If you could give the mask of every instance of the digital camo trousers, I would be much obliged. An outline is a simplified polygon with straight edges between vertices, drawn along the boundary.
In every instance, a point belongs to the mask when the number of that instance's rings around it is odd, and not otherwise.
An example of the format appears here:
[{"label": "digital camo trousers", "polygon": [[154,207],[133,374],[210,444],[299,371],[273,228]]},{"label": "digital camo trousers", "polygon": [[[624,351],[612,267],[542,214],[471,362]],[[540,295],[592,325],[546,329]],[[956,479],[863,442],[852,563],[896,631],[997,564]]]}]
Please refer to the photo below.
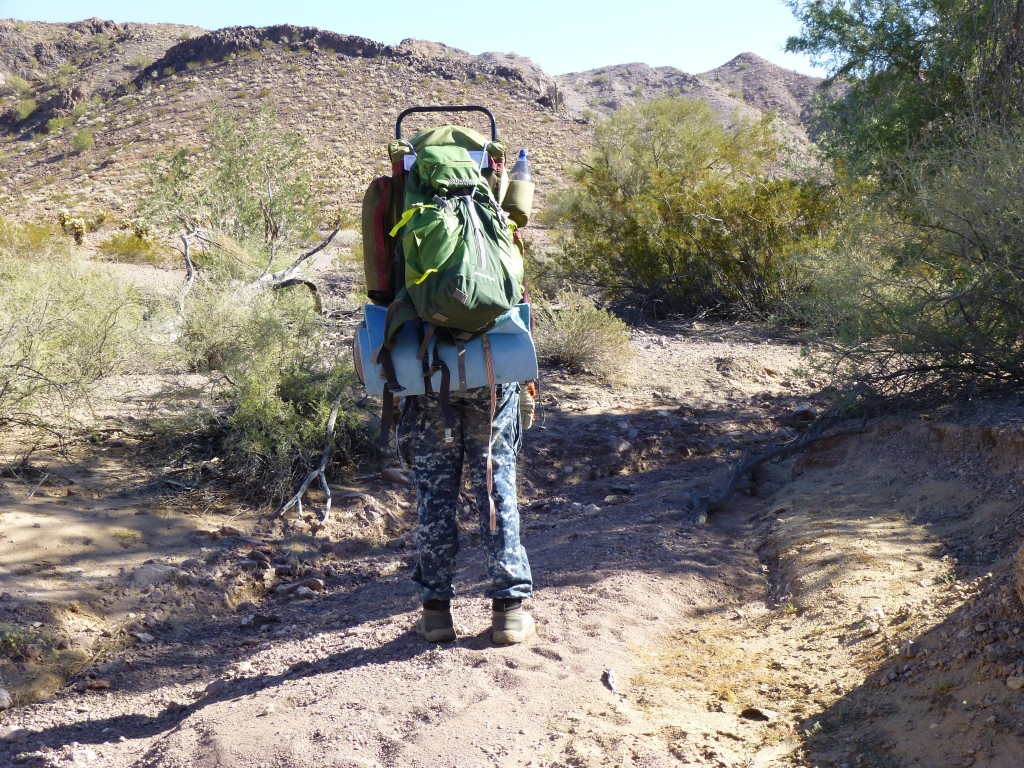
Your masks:
[{"label": "digital camo trousers", "polygon": [[[484,595],[489,598],[522,598],[532,594],[532,579],[528,558],[520,540],[520,522],[516,493],[516,456],[521,445],[522,432],[518,384],[498,386],[498,400],[492,428],[490,416],[490,394],[487,388],[475,389],[463,395],[453,391],[450,399],[455,418],[452,442],[446,442],[444,418],[436,395],[422,395],[405,398],[398,426],[398,445],[400,457],[412,470],[417,492],[418,530],[418,560],[413,575],[421,600],[449,600],[455,595],[454,582],[459,545],[457,517],[464,459],[468,459],[469,474],[479,513],[479,525],[490,584]],[[487,482],[488,439],[492,445],[493,491],[497,520],[496,530],[491,532]]]}]

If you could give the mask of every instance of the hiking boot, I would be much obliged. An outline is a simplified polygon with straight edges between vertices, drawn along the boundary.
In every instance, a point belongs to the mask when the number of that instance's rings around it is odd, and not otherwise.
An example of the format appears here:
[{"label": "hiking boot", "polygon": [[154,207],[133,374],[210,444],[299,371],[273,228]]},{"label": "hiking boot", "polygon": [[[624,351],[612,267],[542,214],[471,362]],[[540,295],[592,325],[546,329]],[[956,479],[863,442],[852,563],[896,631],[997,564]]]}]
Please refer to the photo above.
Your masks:
[{"label": "hiking boot", "polygon": [[421,614],[414,627],[415,633],[428,642],[436,643],[454,641],[456,636],[452,614],[450,608],[435,609],[424,607]]},{"label": "hiking boot", "polygon": [[510,607],[501,608],[496,600],[492,613],[492,640],[495,644],[504,645],[521,643],[536,632],[536,624],[531,615],[523,609],[521,603],[516,604]]}]

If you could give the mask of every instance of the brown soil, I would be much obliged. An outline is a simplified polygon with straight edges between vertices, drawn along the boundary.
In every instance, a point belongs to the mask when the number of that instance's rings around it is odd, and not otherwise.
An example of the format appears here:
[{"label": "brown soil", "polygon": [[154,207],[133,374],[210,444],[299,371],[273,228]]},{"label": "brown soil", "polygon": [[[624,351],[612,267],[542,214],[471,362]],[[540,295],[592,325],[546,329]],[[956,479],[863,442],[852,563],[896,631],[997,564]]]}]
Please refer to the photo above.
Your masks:
[{"label": "brown soil", "polygon": [[98,443],[63,458],[42,455],[2,477],[0,523],[0,678],[17,705],[0,715],[0,765],[53,766],[536,766],[1017,766],[1024,742],[1022,605],[1014,590],[1012,555],[1020,544],[1023,410],[892,418],[863,424],[759,473],[752,487],[699,528],[686,515],[687,494],[720,488],[737,456],[803,429],[820,402],[798,370],[805,362],[795,341],[743,326],[667,323],[634,331],[637,358],[625,382],[615,386],[553,370],[542,376],[539,422],[528,435],[520,472],[525,538],[538,585],[531,606],[540,634],[522,647],[498,648],[489,643],[481,557],[467,508],[456,611],[460,640],[432,648],[409,633],[417,608],[409,579],[414,495],[392,467],[338,480],[332,521],[281,519],[233,501],[219,483],[216,461],[190,470],[157,461],[144,427],[160,389],[178,394],[160,407],[202,408],[204,379],[134,380],[97,417],[105,429]]}]

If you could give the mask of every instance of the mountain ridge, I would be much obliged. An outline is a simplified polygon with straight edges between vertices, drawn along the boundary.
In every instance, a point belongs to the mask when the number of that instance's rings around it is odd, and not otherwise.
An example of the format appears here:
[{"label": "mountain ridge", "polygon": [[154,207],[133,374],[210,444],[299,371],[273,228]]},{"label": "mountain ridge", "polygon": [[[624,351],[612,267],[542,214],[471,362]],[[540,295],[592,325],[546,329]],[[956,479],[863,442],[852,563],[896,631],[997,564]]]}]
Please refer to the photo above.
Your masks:
[{"label": "mountain ridge", "polygon": [[[442,43],[411,38],[395,45],[307,26],[229,27],[212,31],[186,25],[119,23],[94,18],[67,24],[0,20],[0,177],[7,181],[0,193],[0,212],[22,218],[49,218],[60,208],[102,207],[120,218],[132,215],[145,183],[145,163],[173,147],[205,147],[204,128],[213,109],[241,118],[267,107],[303,137],[309,150],[309,168],[338,206],[355,211],[368,180],[387,169],[383,146],[391,136],[397,112],[416,104],[481,104],[494,110],[503,137],[511,146],[530,146],[538,180],[546,189],[564,182],[566,166],[583,159],[592,121],[633,102],[671,94],[706,99],[725,124],[773,110],[795,147],[809,148],[810,96],[821,80],[779,67],[753,54],[741,54],[720,67],[698,75],[637,62],[551,77],[529,58],[502,52],[469,53]],[[96,145],[80,152],[71,148],[71,137],[88,130]]]}]

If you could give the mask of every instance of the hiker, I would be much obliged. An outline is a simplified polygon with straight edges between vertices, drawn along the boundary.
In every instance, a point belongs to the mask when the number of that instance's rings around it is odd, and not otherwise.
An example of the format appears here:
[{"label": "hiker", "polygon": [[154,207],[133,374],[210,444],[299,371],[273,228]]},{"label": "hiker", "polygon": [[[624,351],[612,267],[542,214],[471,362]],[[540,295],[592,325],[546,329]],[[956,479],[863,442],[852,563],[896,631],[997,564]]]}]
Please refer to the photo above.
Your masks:
[{"label": "hiker", "polygon": [[[404,398],[398,425],[399,456],[412,470],[417,491],[418,517],[418,559],[413,576],[423,608],[414,630],[429,642],[452,641],[456,636],[450,604],[455,592],[453,583],[459,546],[457,517],[464,462],[468,468],[478,507],[481,542],[485,552],[489,585],[484,595],[492,600],[492,641],[498,644],[520,643],[534,633],[534,621],[521,602],[532,594],[532,576],[526,552],[520,541],[520,520],[516,494],[516,457],[521,445],[523,421],[520,411],[520,384],[498,385],[497,405],[492,423],[490,393],[486,388],[451,394],[450,403],[455,413],[454,441],[445,441],[445,423],[437,396],[419,395]],[[491,531],[487,476],[489,470],[494,477],[490,498],[494,503],[496,527]],[[487,467],[489,439],[492,468]]]},{"label": "hiker", "polygon": [[[533,383],[539,373],[523,283],[523,247],[516,228],[527,224],[533,189],[529,176],[505,175],[505,145],[499,141],[493,114],[483,106],[409,107],[396,120],[395,140],[388,144],[393,176],[373,180],[363,202],[364,261],[370,301],[353,344],[357,371],[369,394],[382,396],[381,445],[387,444],[395,423],[400,459],[412,470],[417,496],[419,558],[413,576],[424,608],[414,630],[431,643],[456,639],[451,607],[459,546],[458,517],[464,465],[468,470],[480,514],[480,530],[490,583],[484,594],[492,601],[492,639],[499,644],[520,643],[536,631],[534,621],[521,604],[533,592],[530,567],[521,540],[516,492],[516,457],[533,413]],[[402,120],[410,114],[447,111],[484,113],[491,124],[491,139],[465,126],[441,125],[402,139]],[[512,170],[527,172],[525,149]],[[517,203],[505,209],[502,200]]]}]

